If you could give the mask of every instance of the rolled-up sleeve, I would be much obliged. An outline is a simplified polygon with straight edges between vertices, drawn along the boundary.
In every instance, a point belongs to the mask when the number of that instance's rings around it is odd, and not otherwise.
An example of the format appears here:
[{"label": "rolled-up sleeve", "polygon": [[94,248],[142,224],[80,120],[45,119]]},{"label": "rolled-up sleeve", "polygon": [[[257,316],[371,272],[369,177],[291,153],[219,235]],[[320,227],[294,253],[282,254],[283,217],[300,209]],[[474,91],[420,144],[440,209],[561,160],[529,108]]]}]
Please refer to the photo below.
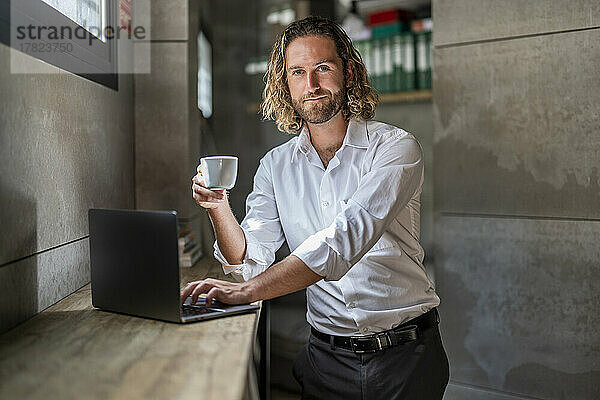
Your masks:
[{"label": "rolled-up sleeve", "polygon": [[423,164],[423,155],[421,147],[414,137],[394,132],[377,146],[370,170],[362,178],[357,190],[328,227],[310,236],[291,253],[298,257],[310,268],[326,280],[338,280],[372,248],[392,221],[407,204],[422,184]]},{"label": "rolled-up sleeve", "polygon": [[261,160],[254,178],[253,189],[246,201],[246,216],[240,225],[243,231],[246,242],[246,250],[242,264],[236,265],[230,265],[220,251],[217,240],[214,244],[214,256],[223,266],[223,271],[227,274],[232,274],[238,281],[250,279],[265,271],[275,260],[275,253],[284,242],[284,236],[276,205],[271,176],[270,163],[267,155]]}]

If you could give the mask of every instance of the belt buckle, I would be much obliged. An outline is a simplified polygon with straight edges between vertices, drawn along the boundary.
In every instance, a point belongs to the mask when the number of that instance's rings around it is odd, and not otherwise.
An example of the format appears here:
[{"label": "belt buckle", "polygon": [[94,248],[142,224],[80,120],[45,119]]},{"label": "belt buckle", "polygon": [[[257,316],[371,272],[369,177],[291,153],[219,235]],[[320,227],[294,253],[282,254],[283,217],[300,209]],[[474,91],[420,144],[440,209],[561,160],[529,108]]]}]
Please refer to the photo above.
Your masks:
[{"label": "belt buckle", "polygon": [[[349,338],[352,349],[353,352],[359,354],[367,353],[371,353],[385,349],[391,345],[391,341],[386,331],[378,334],[367,336],[369,337],[361,336],[352,336]],[[375,339],[377,343],[377,347],[375,349],[363,350],[358,349],[358,343],[372,340]],[[385,339],[383,344],[382,342],[382,338]]]},{"label": "belt buckle", "polygon": [[362,341],[362,342],[367,341],[371,339],[370,337],[358,336],[352,336],[348,339],[350,339],[350,344],[353,352],[358,354],[369,353],[376,351],[377,350],[359,350],[358,347],[358,343]]}]

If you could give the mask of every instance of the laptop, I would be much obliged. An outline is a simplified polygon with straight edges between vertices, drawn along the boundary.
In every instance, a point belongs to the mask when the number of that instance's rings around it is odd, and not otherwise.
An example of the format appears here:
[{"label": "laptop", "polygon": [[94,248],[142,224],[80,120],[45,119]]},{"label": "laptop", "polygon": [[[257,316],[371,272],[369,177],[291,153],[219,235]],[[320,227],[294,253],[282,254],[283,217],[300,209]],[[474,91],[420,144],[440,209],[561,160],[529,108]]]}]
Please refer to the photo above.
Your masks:
[{"label": "laptop", "polygon": [[173,211],[150,211],[103,209],[90,209],[88,213],[91,275],[92,302],[93,306],[103,310],[167,321],[181,323],[210,319],[255,311],[260,307],[252,304],[230,305],[213,301],[211,305],[207,306],[204,298],[200,297],[195,305],[190,305],[190,297],[182,306],[180,302],[180,280],[177,227],[177,213]]}]

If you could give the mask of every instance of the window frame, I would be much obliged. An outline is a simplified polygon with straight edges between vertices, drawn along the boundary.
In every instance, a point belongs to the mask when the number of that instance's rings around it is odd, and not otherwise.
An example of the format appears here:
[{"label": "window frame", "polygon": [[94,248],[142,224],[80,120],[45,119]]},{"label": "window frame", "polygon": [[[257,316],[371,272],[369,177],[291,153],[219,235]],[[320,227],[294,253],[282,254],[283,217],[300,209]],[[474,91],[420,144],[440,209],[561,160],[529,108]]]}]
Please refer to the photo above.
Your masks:
[{"label": "window frame", "polygon": [[[90,45],[89,37],[92,33],[66,16],[56,9],[40,0],[0,0],[0,41],[16,50],[21,51],[31,56],[69,72],[105,86],[114,90],[118,90],[118,75],[117,42],[116,37],[105,42],[99,39],[94,39]],[[71,38],[65,37],[60,39],[60,43],[65,43],[73,51],[67,52],[26,52],[19,48],[20,44],[12,43],[11,37],[16,37],[16,26],[27,26],[31,24],[40,27],[69,27],[72,33]],[[106,24],[115,30],[119,30],[119,0],[106,0]],[[48,30],[34,41],[49,43],[58,41],[48,39]],[[75,37],[76,28],[84,29],[87,34],[84,39]]]}]

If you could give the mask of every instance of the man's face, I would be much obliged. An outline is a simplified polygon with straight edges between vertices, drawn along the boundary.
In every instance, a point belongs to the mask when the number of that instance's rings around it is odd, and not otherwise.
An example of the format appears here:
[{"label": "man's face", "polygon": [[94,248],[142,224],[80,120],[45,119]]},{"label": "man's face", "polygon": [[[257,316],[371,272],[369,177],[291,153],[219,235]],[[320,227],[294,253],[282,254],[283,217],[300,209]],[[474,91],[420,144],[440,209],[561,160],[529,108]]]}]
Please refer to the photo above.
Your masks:
[{"label": "man's face", "polygon": [[345,100],[346,89],[342,61],[337,53],[334,41],[330,38],[319,36],[307,36],[295,39],[288,46],[286,50],[286,73],[293,106],[302,119],[309,123],[317,124],[327,122],[339,112]]}]

